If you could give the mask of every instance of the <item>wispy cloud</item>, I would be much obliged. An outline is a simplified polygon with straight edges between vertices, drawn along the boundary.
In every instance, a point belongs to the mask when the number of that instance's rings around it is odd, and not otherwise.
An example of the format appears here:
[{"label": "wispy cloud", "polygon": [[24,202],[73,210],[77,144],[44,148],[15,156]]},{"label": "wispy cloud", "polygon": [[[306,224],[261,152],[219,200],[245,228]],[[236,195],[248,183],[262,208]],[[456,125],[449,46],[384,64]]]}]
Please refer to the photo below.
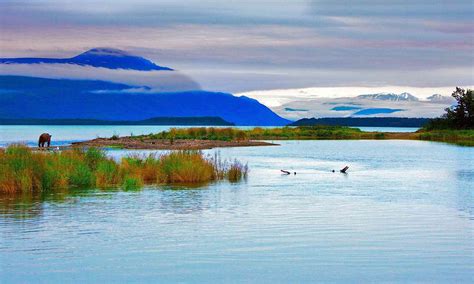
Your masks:
[{"label": "wispy cloud", "polygon": [[20,64],[2,64],[0,70],[0,75],[11,75],[61,79],[98,80],[127,84],[131,86],[144,87],[148,87],[145,89],[152,89],[156,92],[170,92],[177,91],[198,90],[201,86],[189,77],[179,72],[171,71],[164,72],[162,71],[140,71],[117,69],[98,68],[87,66],[81,66],[69,64],[34,64],[30,65]]}]

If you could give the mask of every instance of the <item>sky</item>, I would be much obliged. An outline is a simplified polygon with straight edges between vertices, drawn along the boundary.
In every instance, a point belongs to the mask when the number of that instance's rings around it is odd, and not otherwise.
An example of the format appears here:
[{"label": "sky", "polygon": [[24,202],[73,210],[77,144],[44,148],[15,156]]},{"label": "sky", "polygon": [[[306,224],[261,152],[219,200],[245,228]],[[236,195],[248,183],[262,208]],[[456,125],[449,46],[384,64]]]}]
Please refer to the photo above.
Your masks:
[{"label": "sky", "polygon": [[144,0],[131,1],[117,0],[74,1],[70,0],[0,0],[0,57],[70,57],[95,47],[110,47],[122,49],[150,59],[160,65],[174,68],[194,79],[202,88],[236,93],[263,90],[338,87],[343,89],[365,87],[377,89],[392,86],[398,90],[402,86],[432,90],[474,85],[474,1],[408,0],[362,0],[358,1],[338,0],[225,0],[220,1],[200,0],[179,1],[165,0],[158,1]]}]

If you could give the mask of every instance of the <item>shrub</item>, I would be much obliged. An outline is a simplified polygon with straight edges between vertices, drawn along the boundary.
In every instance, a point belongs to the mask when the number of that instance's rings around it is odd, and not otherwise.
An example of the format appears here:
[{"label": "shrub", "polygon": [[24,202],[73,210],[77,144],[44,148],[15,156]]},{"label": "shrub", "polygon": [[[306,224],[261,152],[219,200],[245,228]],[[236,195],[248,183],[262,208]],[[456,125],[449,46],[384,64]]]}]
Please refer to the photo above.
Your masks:
[{"label": "shrub", "polygon": [[103,160],[98,163],[97,168],[95,172],[95,182],[96,186],[101,187],[107,187],[112,185],[119,184],[122,178],[118,165],[114,161],[110,160]]},{"label": "shrub", "polygon": [[216,178],[213,164],[208,160],[204,158],[201,152],[195,151],[175,151],[161,157],[161,167],[163,174],[164,182],[171,183],[197,183],[211,181],[215,180]]},{"label": "shrub", "polygon": [[374,136],[375,139],[384,139],[385,138],[385,134],[383,133],[376,133]]},{"label": "shrub", "polygon": [[229,181],[234,182],[240,181],[242,178],[246,178],[247,176],[248,170],[248,166],[241,163],[239,161],[235,160],[230,166],[227,172],[227,176]]},{"label": "shrub", "polygon": [[136,190],[140,188],[143,185],[140,179],[141,178],[128,176],[125,178],[122,186],[124,190]]},{"label": "shrub", "polygon": [[246,167],[236,161],[229,168],[219,159],[217,155],[213,158],[206,158],[200,151],[176,151],[167,153],[160,156],[151,155],[145,156],[134,155],[122,158],[119,163],[108,157],[102,150],[91,148],[86,150],[77,148],[56,153],[33,151],[24,145],[13,145],[5,149],[0,149],[0,193],[39,192],[54,189],[70,187],[108,187],[122,185],[124,189],[130,189],[142,186],[143,184],[166,183],[199,183],[212,181],[225,178],[235,181],[246,175]]}]

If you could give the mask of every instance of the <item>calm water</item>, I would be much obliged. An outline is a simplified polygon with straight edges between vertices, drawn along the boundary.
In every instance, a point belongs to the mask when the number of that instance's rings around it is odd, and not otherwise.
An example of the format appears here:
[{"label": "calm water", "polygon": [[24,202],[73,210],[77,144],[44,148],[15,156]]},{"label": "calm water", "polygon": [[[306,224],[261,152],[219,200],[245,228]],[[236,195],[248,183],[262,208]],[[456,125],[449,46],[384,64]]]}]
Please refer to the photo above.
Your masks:
[{"label": "calm water", "polygon": [[383,132],[415,132],[421,128],[413,127],[355,127],[361,129],[362,131],[366,131],[370,132],[374,131]]},{"label": "calm water", "polygon": [[[415,141],[286,141],[281,146],[265,147],[231,148],[219,150],[223,157],[234,157],[248,163],[251,170],[247,181],[234,184],[224,182],[193,189],[154,187],[132,192],[91,190],[36,197],[26,196],[16,199],[0,198],[0,273],[2,282],[153,282],[251,282],[258,283],[289,282],[293,283],[316,282],[414,281],[463,283],[472,282],[474,267],[474,148],[461,147],[438,143]],[[347,165],[351,166],[347,175],[329,172]],[[279,169],[295,170],[297,175],[281,176]],[[128,151],[110,151],[116,157],[127,155]]]}]

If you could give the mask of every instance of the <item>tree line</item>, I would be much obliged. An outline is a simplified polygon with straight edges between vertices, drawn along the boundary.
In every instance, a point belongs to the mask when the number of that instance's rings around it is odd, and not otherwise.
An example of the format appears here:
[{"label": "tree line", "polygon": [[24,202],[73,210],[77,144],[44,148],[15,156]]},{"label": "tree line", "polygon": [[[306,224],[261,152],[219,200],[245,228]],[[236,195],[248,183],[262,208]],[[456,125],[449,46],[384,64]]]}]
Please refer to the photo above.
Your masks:
[{"label": "tree line", "polygon": [[465,90],[456,86],[456,90],[452,93],[452,97],[456,100],[457,104],[446,109],[446,113],[442,117],[433,119],[429,122],[425,128],[430,130],[433,129],[474,129],[474,91],[470,89]]}]

